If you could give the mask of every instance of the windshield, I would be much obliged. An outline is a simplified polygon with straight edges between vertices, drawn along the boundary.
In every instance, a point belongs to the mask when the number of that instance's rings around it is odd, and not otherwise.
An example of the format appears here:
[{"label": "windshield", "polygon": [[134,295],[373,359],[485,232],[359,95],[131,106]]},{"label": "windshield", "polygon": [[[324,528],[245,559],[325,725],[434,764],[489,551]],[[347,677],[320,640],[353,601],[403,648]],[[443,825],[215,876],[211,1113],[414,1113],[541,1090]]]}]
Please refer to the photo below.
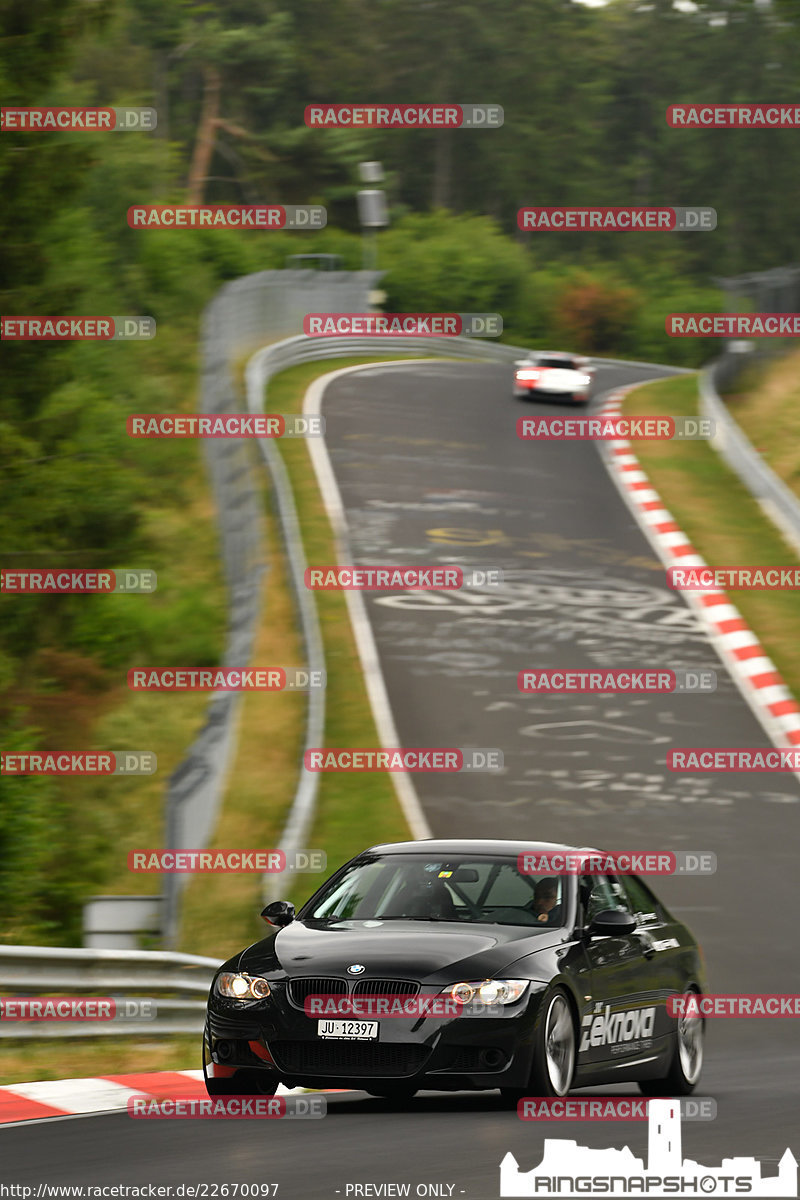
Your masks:
[{"label": "windshield", "polygon": [[329,921],[396,920],[441,921],[528,926],[542,930],[563,926],[564,908],[563,877],[521,874],[518,870],[516,858],[407,855],[395,854],[361,859],[350,867],[343,876],[329,883],[304,917]]},{"label": "windshield", "polygon": [[553,357],[551,358],[544,358],[540,360],[540,366],[550,368],[570,370],[577,370],[576,362],[572,359],[566,357],[560,358]]}]

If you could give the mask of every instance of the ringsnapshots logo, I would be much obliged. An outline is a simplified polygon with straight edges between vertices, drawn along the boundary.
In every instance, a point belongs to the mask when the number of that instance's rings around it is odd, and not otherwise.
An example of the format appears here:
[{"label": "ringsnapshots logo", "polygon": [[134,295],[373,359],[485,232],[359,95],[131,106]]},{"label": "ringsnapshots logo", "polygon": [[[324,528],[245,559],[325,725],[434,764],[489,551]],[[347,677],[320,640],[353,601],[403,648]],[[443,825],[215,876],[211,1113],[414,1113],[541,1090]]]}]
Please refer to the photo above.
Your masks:
[{"label": "ringsnapshots logo", "polygon": [[129,689],[139,691],[305,691],[325,688],[327,680],[326,672],[322,670],[301,668],[227,668],[211,669],[171,668],[161,669],[131,668],[126,675]]},{"label": "ringsnapshots logo", "polygon": [[498,568],[465,568],[453,566],[338,566],[329,565],[306,568],[304,575],[305,586],[310,590],[359,590],[363,591],[424,590],[456,590],[476,588],[499,587],[503,584],[503,572]]},{"label": "ringsnapshots logo", "polygon": [[703,592],[713,590],[800,590],[800,566],[766,566],[762,564],[749,566],[744,565],[728,566],[689,566],[668,568],[666,574],[667,586],[674,590]]},{"label": "ringsnapshots logo", "polygon": [[599,441],[632,440],[652,441],[661,440],[706,440],[715,436],[715,422],[709,418],[679,417],[650,417],[611,414],[593,417],[536,415],[517,418],[517,436],[523,440],[549,441],[556,440],[594,440]]},{"label": "ringsnapshots logo", "polygon": [[648,1161],[635,1157],[629,1148],[591,1148],[566,1139],[545,1139],[541,1162],[529,1171],[522,1171],[514,1155],[509,1150],[500,1163],[500,1197],[569,1197],[584,1195],[665,1197],[669,1196],[740,1195],[771,1197],[797,1197],[797,1161],[788,1147],[779,1161],[777,1175],[762,1176],[762,1162],[754,1157],[738,1156],[723,1158],[720,1166],[706,1167],[694,1160],[682,1157],[682,1102],[677,1099],[653,1099],[648,1102]]},{"label": "ringsnapshots logo", "polygon": [[185,205],[149,205],[128,207],[127,224],[133,229],[224,228],[273,230],[323,229],[327,222],[327,210],[321,205],[250,205],[216,204],[208,205],[189,204]]},{"label": "ringsnapshots logo", "polygon": [[731,313],[670,313],[665,320],[665,330],[670,337],[719,337],[732,339],[800,337],[800,313],[783,313],[762,312],[745,314]]},{"label": "ringsnapshots logo", "polygon": [[310,337],[349,337],[353,336],[372,337],[499,337],[503,331],[502,315],[495,313],[398,313],[394,314],[340,313],[307,313],[303,322],[303,332]]},{"label": "ringsnapshots logo", "polygon": [[2,107],[0,111],[0,131],[22,131],[26,132],[80,130],[105,131],[151,131],[157,128],[157,111],[153,108],[143,107],[30,107],[22,108]]},{"label": "ringsnapshots logo", "polygon": [[496,748],[427,748],[310,748],[305,751],[303,760],[305,769],[310,772],[342,771],[367,772],[385,771],[411,773],[458,773],[488,773],[502,771],[504,767],[503,751]]},{"label": "ringsnapshots logo", "polygon": [[749,773],[800,772],[800,748],[736,748],[702,747],[698,748],[677,748],[667,752],[666,763],[668,770],[675,772],[720,772]]},{"label": "ringsnapshots logo", "polygon": [[237,413],[208,415],[196,413],[192,414],[134,414],[127,417],[126,426],[127,435],[134,438],[210,438],[272,438],[319,437],[325,434],[325,419],[321,416]]},{"label": "ringsnapshots logo", "polygon": [[150,340],[156,336],[156,320],[149,316],[11,316],[5,315],[0,318],[0,340],[43,341],[108,340],[125,341]]},{"label": "ringsnapshots logo", "polygon": [[135,873],[181,874],[230,873],[281,873],[287,871],[302,873],[319,873],[327,868],[327,856],[325,851],[317,849],[300,849],[287,853],[280,849],[175,849],[140,848],[129,851],[127,858],[128,870]]},{"label": "ringsnapshots logo", "polygon": [[717,687],[716,671],[681,668],[661,670],[650,668],[626,668],[579,670],[575,669],[523,669],[518,675],[518,690],[525,693],[560,694],[590,693],[595,694],[663,694],[714,692]]},{"label": "ringsnapshots logo", "polygon": [[655,232],[713,231],[717,225],[717,211],[711,207],[594,206],[543,206],[519,208],[517,218],[518,228],[523,231],[594,232]]},{"label": "ringsnapshots logo", "polygon": [[[533,875],[575,875],[594,874],[671,876],[676,875],[707,875],[717,873],[717,858],[715,853],[707,851],[583,851],[549,852],[527,851],[518,854],[517,867],[520,874]],[[677,948],[679,942],[671,940]]]},{"label": "ringsnapshots logo", "polygon": [[375,104],[342,103],[305,106],[304,121],[309,128],[348,128],[401,129],[492,129],[501,127],[504,122],[504,109],[497,104],[433,104],[429,103]]},{"label": "ringsnapshots logo", "polygon": [[791,104],[747,103],[728,103],[696,104],[673,104],[666,109],[666,122],[672,128],[800,128],[800,106]]},{"label": "ringsnapshots logo", "polygon": [[0,752],[0,775],[102,776],[151,775],[157,771],[157,756],[151,751],[88,752],[84,751],[43,751],[39,752]]},{"label": "ringsnapshots logo", "polygon": [[289,1095],[275,1096],[232,1095],[205,1099],[195,1097],[159,1099],[147,1096],[130,1097],[127,1102],[128,1117],[140,1119],[319,1119],[327,1115],[327,1103],[325,1095]]},{"label": "ringsnapshots logo", "polygon": [[154,570],[83,570],[41,569],[34,570],[10,569],[0,570],[0,593],[9,594],[77,594],[120,593],[139,594],[155,592],[157,588],[157,576]]}]

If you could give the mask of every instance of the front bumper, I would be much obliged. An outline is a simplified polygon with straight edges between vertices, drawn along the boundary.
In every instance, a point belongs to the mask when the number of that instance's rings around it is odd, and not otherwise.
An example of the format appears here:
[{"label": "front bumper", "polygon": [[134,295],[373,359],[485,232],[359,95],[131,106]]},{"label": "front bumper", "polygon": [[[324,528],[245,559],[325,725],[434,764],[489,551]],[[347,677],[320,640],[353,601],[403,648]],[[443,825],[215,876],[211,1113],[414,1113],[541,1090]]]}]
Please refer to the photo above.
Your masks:
[{"label": "front bumper", "polygon": [[560,389],[543,387],[534,382],[514,380],[514,394],[518,396],[528,396],[529,398],[549,400],[571,400],[582,403],[589,399],[589,388],[568,388]]},{"label": "front bumper", "polygon": [[392,1081],[435,1090],[525,1088],[531,1075],[534,1027],[543,988],[535,984],[525,997],[499,1015],[443,1017],[392,1017],[380,1020],[378,1041],[356,1041],[318,1038],[316,1017],[309,1017],[288,1002],[284,989],[275,989],[270,999],[232,1009],[235,1003],[215,995],[209,1000],[206,1034],[211,1062],[222,1066],[227,1074],[230,1068],[262,1069],[289,1086],[326,1087],[369,1087],[371,1081]]}]

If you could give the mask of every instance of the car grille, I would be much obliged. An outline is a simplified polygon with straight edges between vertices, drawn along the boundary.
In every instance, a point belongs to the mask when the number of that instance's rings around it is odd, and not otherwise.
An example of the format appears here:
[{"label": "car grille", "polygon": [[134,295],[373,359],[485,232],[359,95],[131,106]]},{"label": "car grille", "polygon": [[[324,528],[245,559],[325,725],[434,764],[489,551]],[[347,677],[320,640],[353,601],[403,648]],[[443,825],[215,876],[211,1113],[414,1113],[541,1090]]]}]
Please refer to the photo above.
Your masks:
[{"label": "car grille", "polygon": [[290,1002],[297,1007],[302,1008],[307,997],[314,995],[346,995],[348,991],[347,982],[343,979],[319,977],[308,977],[289,980],[288,991]]},{"label": "car grille", "polygon": [[326,995],[343,996],[347,995],[366,996],[386,995],[395,996],[416,996],[420,989],[420,984],[415,981],[392,979],[360,979],[354,982],[333,977],[308,977],[291,979],[288,986],[289,999],[293,1006],[303,1009],[306,998],[313,995]]},{"label": "car grille", "polygon": [[335,1045],[312,1041],[278,1041],[270,1043],[269,1049],[280,1070],[287,1074],[365,1077],[399,1077],[412,1075],[420,1070],[430,1053],[430,1048],[422,1045],[395,1043],[374,1043],[343,1042]]},{"label": "car grille", "polygon": [[357,981],[353,990],[353,995],[364,996],[384,995],[401,996],[416,996],[420,989],[419,983],[405,980],[379,979],[364,979]]}]

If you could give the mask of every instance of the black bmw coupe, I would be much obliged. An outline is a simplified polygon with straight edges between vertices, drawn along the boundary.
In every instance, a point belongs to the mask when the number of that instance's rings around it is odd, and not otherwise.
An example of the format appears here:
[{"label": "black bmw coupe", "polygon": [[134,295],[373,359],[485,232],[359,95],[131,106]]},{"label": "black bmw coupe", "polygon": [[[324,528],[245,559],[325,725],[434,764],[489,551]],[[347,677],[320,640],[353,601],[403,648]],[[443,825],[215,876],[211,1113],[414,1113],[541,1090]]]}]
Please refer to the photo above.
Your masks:
[{"label": "black bmw coupe", "polygon": [[203,1048],[204,1079],[210,1095],[274,1094],[278,1085],[362,1089],[376,1096],[405,1099],[419,1090],[499,1089],[510,1102],[525,1096],[564,1096],[571,1088],[634,1082],[646,1096],[690,1094],[699,1080],[703,1059],[704,1022],[701,1016],[670,1017],[667,997],[706,991],[702,953],[690,930],[669,912],[638,875],[531,873],[520,856],[600,853],[548,843],[477,840],[430,840],[371,847],[343,866],[296,912],[291,904],[279,900],[263,909],[270,933],[220,966],[210,988]]}]

